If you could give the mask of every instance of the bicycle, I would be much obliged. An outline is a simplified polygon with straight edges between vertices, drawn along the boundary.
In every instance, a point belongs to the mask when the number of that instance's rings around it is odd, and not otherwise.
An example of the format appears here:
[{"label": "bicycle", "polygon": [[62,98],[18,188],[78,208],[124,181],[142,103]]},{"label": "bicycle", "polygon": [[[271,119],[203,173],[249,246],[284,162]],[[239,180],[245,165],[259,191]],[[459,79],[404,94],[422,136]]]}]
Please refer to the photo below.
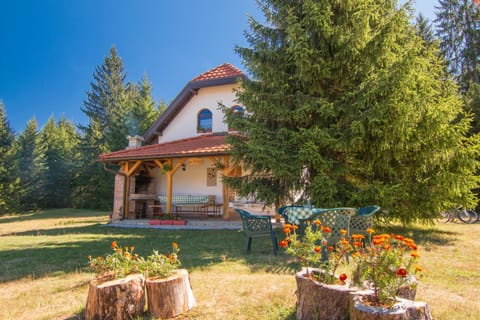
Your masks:
[{"label": "bicycle", "polygon": [[439,222],[448,223],[448,222],[452,222],[457,218],[464,223],[468,224],[472,224],[478,222],[479,218],[479,216],[477,212],[473,210],[469,209],[466,209],[461,206],[458,207],[454,208],[453,208],[446,211],[443,211],[439,213],[439,215],[436,220]]}]

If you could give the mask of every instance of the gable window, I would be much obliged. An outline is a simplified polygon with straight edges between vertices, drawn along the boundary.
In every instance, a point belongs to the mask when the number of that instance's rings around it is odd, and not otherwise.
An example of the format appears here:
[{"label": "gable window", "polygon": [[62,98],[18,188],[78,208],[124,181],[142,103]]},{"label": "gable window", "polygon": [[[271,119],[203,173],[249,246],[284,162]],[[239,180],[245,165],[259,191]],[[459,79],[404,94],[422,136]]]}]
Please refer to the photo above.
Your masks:
[{"label": "gable window", "polygon": [[[244,115],[244,108],[242,106],[236,105],[230,108],[230,109],[235,117],[243,117]],[[229,130],[232,131],[236,131],[236,129],[231,127],[229,127]]]},{"label": "gable window", "polygon": [[212,113],[210,110],[206,109],[202,109],[198,114],[197,128],[197,132],[200,133],[212,132]]}]

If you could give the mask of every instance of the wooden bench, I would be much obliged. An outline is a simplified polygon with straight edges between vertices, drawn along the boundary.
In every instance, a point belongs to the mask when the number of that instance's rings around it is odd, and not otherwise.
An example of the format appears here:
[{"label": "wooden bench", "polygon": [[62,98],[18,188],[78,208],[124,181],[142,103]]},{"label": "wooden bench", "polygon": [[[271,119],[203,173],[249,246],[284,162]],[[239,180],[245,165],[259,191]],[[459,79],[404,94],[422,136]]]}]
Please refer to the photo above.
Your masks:
[{"label": "wooden bench", "polygon": [[[206,208],[208,208],[209,200],[209,195],[172,195],[172,208],[177,215],[179,212],[200,213],[204,213]],[[161,205],[166,207],[167,200],[167,196],[161,195],[157,197]]]}]

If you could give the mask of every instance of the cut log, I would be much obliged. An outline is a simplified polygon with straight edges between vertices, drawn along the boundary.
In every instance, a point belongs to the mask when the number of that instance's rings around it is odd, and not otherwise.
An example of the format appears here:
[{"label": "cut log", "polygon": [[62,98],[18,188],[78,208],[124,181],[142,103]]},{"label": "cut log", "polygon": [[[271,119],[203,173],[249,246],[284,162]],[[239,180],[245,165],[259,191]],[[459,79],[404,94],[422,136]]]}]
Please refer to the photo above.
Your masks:
[{"label": "cut log", "polygon": [[175,274],[167,278],[146,278],[146,287],[149,312],[155,317],[168,318],[174,317],[189,310],[195,306],[196,304],[187,270],[183,269],[179,269]]},{"label": "cut log", "polygon": [[418,301],[413,301],[401,298],[397,298],[398,302],[390,308],[370,306],[363,303],[363,297],[369,294],[373,294],[372,291],[367,290],[365,291],[359,291],[351,293],[350,298],[350,320],[432,320],[432,319],[429,307],[427,303]]},{"label": "cut log", "polygon": [[349,295],[351,291],[356,290],[345,285],[330,285],[321,283],[305,276],[305,270],[303,270],[296,274],[297,291],[296,318],[298,320],[323,319],[328,320],[341,320],[348,319],[349,313]]},{"label": "cut log", "polygon": [[143,275],[139,274],[130,275],[125,278],[99,283],[95,280],[91,280],[88,294],[85,312],[85,320],[93,319],[97,320],[106,319],[131,319],[143,314],[145,307],[145,279]]}]

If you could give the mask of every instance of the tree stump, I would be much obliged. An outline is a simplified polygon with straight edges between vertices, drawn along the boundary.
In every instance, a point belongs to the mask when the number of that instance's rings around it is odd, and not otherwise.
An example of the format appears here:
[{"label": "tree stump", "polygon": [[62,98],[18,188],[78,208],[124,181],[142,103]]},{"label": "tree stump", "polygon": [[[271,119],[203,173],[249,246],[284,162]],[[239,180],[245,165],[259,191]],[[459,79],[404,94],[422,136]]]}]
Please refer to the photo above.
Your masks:
[{"label": "tree stump", "polygon": [[388,308],[366,305],[363,301],[364,296],[371,294],[374,294],[369,290],[353,292],[350,295],[350,320],[432,320],[428,304],[424,302],[410,300],[401,298],[397,298],[398,302],[392,307]]},{"label": "tree stump", "polygon": [[296,318],[298,320],[323,319],[328,320],[341,320],[348,319],[349,315],[349,302],[350,294],[354,289],[346,285],[330,285],[321,283],[311,278],[305,277],[305,270],[303,270],[296,274],[297,291]]},{"label": "tree stump", "polygon": [[139,274],[130,275],[125,278],[108,281],[100,283],[93,279],[90,283],[85,312],[85,320],[93,319],[97,320],[104,319],[129,319],[134,318],[142,314],[145,308],[145,279],[143,275]]},{"label": "tree stump", "polygon": [[175,274],[167,278],[146,278],[146,285],[148,305],[148,310],[154,317],[167,318],[174,317],[193,308],[196,304],[187,270],[183,269],[179,269]]}]

